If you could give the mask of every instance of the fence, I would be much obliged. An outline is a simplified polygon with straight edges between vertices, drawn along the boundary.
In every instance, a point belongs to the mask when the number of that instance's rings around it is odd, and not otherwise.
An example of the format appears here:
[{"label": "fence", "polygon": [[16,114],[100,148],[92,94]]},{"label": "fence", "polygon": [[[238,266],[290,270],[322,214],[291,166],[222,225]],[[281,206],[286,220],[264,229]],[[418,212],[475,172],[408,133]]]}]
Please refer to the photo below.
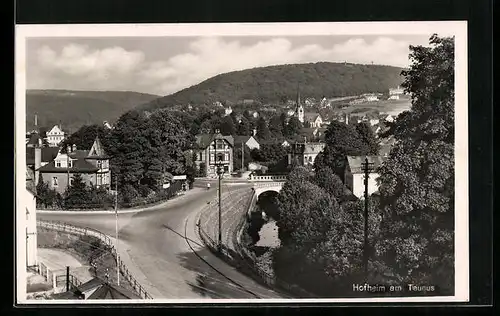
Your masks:
[{"label": "fence", "polygon": [[[46,281],[51,282],[52,285],[54,289],[60,286],[65,285],[66,285],[66,271],[62,274],[56,274],[57,271],[53,271],[49,269],[46,265],[41,262],[39,262],[37,267],[36,268],[38,273],[44,277]],[[70,276],[69,283],[71,287],[77,287],[79,286],[83,283],[74,276],[75,275],[70,274]]]},{"label": "fence", "polygon": [[[97,238],[102,241],[105,245],[109,247],[112,255],[116,260],[117,256],[116,249],[109,236],[98,231],[87,227],[84,228],[75,226],[60,222],[48,221],[41,221],[37,221],[37,226],[41,227],[46,229],[53,230],[75,235],[82,236],[92,236]],[[139,295],[141,297],[145,299],[152,299],[151,295],[143,288],[131,274],[126,266],[118,256],[118,268],[121,273]]]},{"label": "fence", "polygon": [[286,175],[268,175],[262,176],[250,175],[249,179],[252,181],[286,181],[287,177]]}]

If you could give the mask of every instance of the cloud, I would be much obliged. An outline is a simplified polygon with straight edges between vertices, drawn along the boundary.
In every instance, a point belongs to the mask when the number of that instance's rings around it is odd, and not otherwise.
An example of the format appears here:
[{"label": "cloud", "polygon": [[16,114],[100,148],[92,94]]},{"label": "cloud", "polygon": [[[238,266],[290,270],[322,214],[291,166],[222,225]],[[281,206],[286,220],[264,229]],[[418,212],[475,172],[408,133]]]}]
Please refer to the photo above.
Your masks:
[{"label": "cloud", "polygon": [[240,41],[221,38],[204,37],[194,40],[190,43],[186,52],[159,60],[147,60],[147,51],[134,50],[129,51],[117,46],[100,49],[93,49],[89,46],[72,43],[65,46],[58,52],[47,46],[39,48],[36,55],[36,70],[31,74],[34,78],[29,77],[27,82],[36,85],[57,85],[43,88],[109,90],[127,90],[147,92],[165,95],[196,84],[217,74],[250,68],[272,65],[325,61],[336,62],[369,63],[399,66],[408,66],[409,42],[388,37],[379,37],[369,43],[364,38],[352,38],[344,42],[315,44],[295,45],[287,38],[273,38],[259,41],[250,45],[243,45]]}]

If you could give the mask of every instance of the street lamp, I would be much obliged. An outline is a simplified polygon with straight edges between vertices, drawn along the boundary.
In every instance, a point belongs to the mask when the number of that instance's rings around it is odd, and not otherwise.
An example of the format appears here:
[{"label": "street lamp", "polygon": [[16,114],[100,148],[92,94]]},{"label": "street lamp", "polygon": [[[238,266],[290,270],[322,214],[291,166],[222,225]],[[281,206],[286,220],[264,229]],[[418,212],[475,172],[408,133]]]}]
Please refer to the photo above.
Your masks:
[{"label": "street lamp", "polygon": [[219,201],[218,205],[219,209],[218,210],[218,250],[220,254],[222,251],[222,242],[221,221],[221,214],[222,210],[221,199],[221,186],[222,176],[224,172],[224,170],[221,161],[222,161],[217,154],[217,147],[219,143],[222,139],[219,130],[216,130],[215,141],[215,154],[216,170],[218,178],[218,201]]}]

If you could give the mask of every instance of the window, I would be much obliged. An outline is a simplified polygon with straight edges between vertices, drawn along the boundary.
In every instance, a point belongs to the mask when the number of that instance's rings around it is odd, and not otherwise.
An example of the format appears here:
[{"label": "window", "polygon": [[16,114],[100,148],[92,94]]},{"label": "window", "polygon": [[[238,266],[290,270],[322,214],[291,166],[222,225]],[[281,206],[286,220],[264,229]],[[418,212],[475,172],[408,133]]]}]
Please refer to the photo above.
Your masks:
[{"label": "window", "polygon": [[52,185],[53,187],[57,187],[58,185],[58,179],[57,177],[53,177],[52,180]]},{"label": "window", "polygon": [[67,162],[69,163],[69,168],[73,168],[73,161],[71,159]]},{"label": "window", "polygon": [[69,180],[69,185],[71,186],[73,182],[73,178],[72,176]]},{"label": "window", "polygon": [[215,156],[212,152],[212,154],[210,154],[210,161],[215,161]]},{"label": "window", "polygon": [[224,160],[227,161],[229,161],[229,155],[227,152],[224,156]]},{"label": "window", "polygon": [[225,141],[221,140],[217,142],[217,144],[216,148],[219,149],[224,149],[224,142]]},{"label": "window", "polygon": [[218,154],[217,157],[217,161],[223,161],[223,154]]},{"label": "window", "polygon": [[55,162],[56,167],[60,168],[61,166],[61,160],[60,162],[59,160]]},{"label": "window", "polygon": [[101,160],[98,160],[97,163],[97,167],[100,169],[102,169],[103,165]]},{"label": "window", "polygon": [[202,151],[201,153],[200,151],[198,160],[203,160],[202,155]]}]

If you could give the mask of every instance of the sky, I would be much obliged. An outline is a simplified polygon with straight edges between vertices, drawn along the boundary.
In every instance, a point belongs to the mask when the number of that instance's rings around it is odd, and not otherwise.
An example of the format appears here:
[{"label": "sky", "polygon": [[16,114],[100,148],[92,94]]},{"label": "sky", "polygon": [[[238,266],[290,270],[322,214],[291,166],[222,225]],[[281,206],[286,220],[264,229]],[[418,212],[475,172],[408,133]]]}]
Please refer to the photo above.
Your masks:
[{"label": "sky", "polygon": [[318,62],[343,62],[367,64],[377,64],[406,67],[411,63],[408,58],[410,45],[428,45],[430,34],[422,35],[384,35],[356,36],[350,35],[282,36],[162,37],[102,37],[84,38],[80,37],[28,38],[26,44],[26,84],[28,89],[106,90],[111,91],[132,91],[162,95],[167,95],[199,83],[218,74],[257,67],[286,64]]}]

